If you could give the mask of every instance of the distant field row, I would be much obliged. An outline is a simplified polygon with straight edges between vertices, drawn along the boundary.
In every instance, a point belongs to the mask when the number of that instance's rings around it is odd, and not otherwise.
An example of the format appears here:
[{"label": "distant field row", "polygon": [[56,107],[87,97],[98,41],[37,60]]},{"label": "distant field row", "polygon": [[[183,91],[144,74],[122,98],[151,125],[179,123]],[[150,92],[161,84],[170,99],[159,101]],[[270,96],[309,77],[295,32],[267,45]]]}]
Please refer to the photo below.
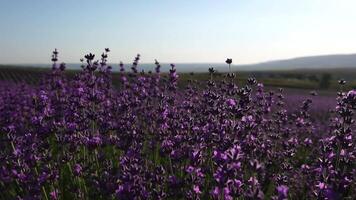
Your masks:
[{"label": "distant field row", "polygon": [[[295,88],[313,90],[330,90],[334,91],[340,88],[337,79],[346,75],[336,72],[331,74],[329,78],[326,86],[321,84],[325,72],[314,71],[303,74],[302,72],[272,71],[267,71],[265,72],[238,72],[235,81],[241,84],[245,83],[248,77],[253,76],[259,81],[265,84],[264,85],[272,87]],[[10,67],[0,66],[0,80],[5,81],[9,81],[19,83],[24,82],[30,84],[38,84],[43,76],[44,75],[49,72],[49,69],[39,68]],[[189,79],[196,80],[202,83],[205,81],[209,80],[210,76],[208,73],[181,73],[179,83],[182,86],[186,85]],[[348,84],[344,87],[347,89],[356,88],[356,79],[353,79],[352,74],[345,72],[348,77]],[[119,74],[115,72],[113,75],[113,81],[114,85],[119,84]],[[66,73],[69,77],[73,77],[78,71],[74,70],[67,70]],[[225,79],[224,74],[217,74],[213,76],[215,80],[220,80]],[[162,76],[165,76],[164,72]]]}]

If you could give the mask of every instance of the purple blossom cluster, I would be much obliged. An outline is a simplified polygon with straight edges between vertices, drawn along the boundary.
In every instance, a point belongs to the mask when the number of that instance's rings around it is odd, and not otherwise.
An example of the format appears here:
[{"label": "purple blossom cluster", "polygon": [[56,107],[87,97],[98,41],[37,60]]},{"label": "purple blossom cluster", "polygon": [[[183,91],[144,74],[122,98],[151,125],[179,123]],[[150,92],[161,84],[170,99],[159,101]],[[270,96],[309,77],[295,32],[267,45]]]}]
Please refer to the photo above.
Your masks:
[{"label": "purple blossom cluster", "polygon": [[[109,49],[105,49],[99,60],[95,60],[95,54],[87,54],[82,61],[82,71],[71,80],[64,75],[65,63],[58,64],[58,50],[53,51],[53,65],[51,73],[38,86],[7,84],[0,84],[0,199],[165,199],[279,199],[356,199],[356,171],[355,126],[356,90],[338,92],[329,124],[320,130],[309,111],[313,102],[313,95],[301,102],[298,109],[288,107],[282,90],[268,91],[255,78],[250,78],[245,86],[236,85],[233,79],[237,77],[231,71],[224,81],[214,81],[214,68],[209,68],[210,78],[203,87],[192,80],[184,89],[178,87],[179,77],[173,64],[168,76],[160,75],[160,62],[155,61],[156,71],[147,73],[138,69],[140,54],[135,57],[130,72],[126,72],[124,64],[120,63],[120,85],[113,88],[111,67],[107,63]],[[226,63],[230,65],[233,59],[227,59]]]}]

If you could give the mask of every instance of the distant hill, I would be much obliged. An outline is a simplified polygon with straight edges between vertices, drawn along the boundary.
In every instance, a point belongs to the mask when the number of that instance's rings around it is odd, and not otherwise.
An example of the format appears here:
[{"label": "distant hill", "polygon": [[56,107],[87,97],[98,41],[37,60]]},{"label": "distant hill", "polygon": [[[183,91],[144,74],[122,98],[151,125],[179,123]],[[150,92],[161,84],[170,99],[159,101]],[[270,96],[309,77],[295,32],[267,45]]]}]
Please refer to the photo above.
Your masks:
[{"label": "distant hill", "polygon": [[289,59],[271,61],[254,64],[233,66],[235,70],[239,68],[243,70],[279,70],[302,69],[314,69],[349,68],[356,68],[356,54],[340,54],[336,55],[327,55],[315,56],[301,57]]},{"label": "distant hill", "polygon": [[[320,69],[339,69],[343,68],[348,69],[356,69],[356,54],[338,54],[336,55],[325,55],[317,56],[299,57],[290,59],[278,60],[264,62],[252,64],[240,65],[232,65],[232,71],[255,71],[278,70],[290,70],[301,69],[305,70]],[[213,67],[220,72],[228,72],[228,65],[224,63],[177,63],[176,68],[178,72],[208,72],[208,68]],[[137,66],[139,70],[154,71],[155,65],[152,63],[141,63]],[[21,64],[13,67],[23,66],[21,67],[28,67],[30,66],[44,68],[50,68],[52,64]],[[80,69],[81,64],[77,63],[67,63],[67,67],[70,69]],[[161,63],[162,68],[161,69],[162,72],[168,72],[170,68],[170,63]],[[119,71],[118,63],[111,63],[110,65],[112,66],[114,71]],[[130,70],[131,64],[129,63],[125,65],[126,70]]]}]

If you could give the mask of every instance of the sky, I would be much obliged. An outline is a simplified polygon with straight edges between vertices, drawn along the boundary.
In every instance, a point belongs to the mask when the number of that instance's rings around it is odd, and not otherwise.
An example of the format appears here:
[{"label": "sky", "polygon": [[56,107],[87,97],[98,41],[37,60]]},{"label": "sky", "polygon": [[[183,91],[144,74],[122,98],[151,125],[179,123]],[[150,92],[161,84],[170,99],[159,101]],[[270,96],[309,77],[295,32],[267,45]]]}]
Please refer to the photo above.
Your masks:
[{"label": "sky", "polygon": [[142,62],[151,63],[157,58],[160,62],[179,63],[215,63],[224,62],[227,57],[232,58],[235,64],[243,64],[312,55],[339,54],[356,53],[356,0],[350,0],[125,0],[63,0],[59,1],[49,0],[0,0],[0,64],[49,63],[51,52],[55,47],[59,51],[60,61],[68,63],[75,63],[87,53],[92,52],[99,56],[106,46],[111,49],[108,62],[131,62],[137,53],[141,54]]}]

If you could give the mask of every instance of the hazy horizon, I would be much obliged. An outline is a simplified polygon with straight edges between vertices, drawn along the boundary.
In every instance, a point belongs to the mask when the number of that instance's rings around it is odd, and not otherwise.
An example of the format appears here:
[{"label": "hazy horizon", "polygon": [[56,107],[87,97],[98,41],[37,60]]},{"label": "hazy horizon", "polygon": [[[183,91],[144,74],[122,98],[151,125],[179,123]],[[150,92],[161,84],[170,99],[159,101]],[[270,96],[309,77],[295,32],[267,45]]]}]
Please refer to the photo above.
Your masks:
[{"label": "hazy horizon", "polygon": [[[285,58],[264,60],[250,63],[234,63],[231,65],[255,65],[267,63],[271,62],[286,61],[296,59],[305,58],[333,56],[351,56],[355,55],[356,57],[356,52],[354,53],[334,54],[313,55],[309,55],[297,57],[289,57]],[[219,62],[159,62],[162,64],[219,64],[226,65],[225,60],[223,60]],[[0,63],[0,65],[38,65],[36,64],[45,65],[52,65],[52,60],[51,62],[49,57],[47,62],[43,62],[35,63],[36,62],[30,63]],[[61,59],[60,58],[59,63],[63,62],[67,64],[81,64],[80,60],[79,60],[75,62],[67,62]],[[150,61],[144,62],[139,62],[139,64],[154,64],[155,59]],[[121,60],[118,62],[114,62],[110,61],[111,59],[110,57],[108,63],[111,65],[120,64]],[[133,58],[132,61],[122,62],[125,64],[132,64]],[[95,55],[96,59],[99,59],[101,54],[97,54],[98,55]],[[83,56],[81,57],[84,57],[84,53]]]},{"label": "hazy horizon", "polygon": [[107,1],[103,2],[93,1],[40,1],[0,0],[0,25],[2,29],[0,36],[0,64],[11,64],[49,63],[51,51],[55,48],[59,50],[60,61],[68,63],[78,63],[85,53],[94,52],[98,57],[106,46],[110,48],[109,62],[116,63],[122,61],[129,64],[137,53],[142,54],[142,63],[152,63],[155,58],[164,63],[223,63],[228,56],[233,59],[234,64],[252,64],[274,60],[279,60],[307,56],[342,54],[350,54],[355,53],[356,42],[353,38],[356,33],[356,28],[353,24],[356,14],[353,10],[356,6],[356,2],[351,0],[336,1],[330,0],[306,0],[296,1],[288,0],[234,1],[230,0],[222,2],[214,1],[143,1]]}]

